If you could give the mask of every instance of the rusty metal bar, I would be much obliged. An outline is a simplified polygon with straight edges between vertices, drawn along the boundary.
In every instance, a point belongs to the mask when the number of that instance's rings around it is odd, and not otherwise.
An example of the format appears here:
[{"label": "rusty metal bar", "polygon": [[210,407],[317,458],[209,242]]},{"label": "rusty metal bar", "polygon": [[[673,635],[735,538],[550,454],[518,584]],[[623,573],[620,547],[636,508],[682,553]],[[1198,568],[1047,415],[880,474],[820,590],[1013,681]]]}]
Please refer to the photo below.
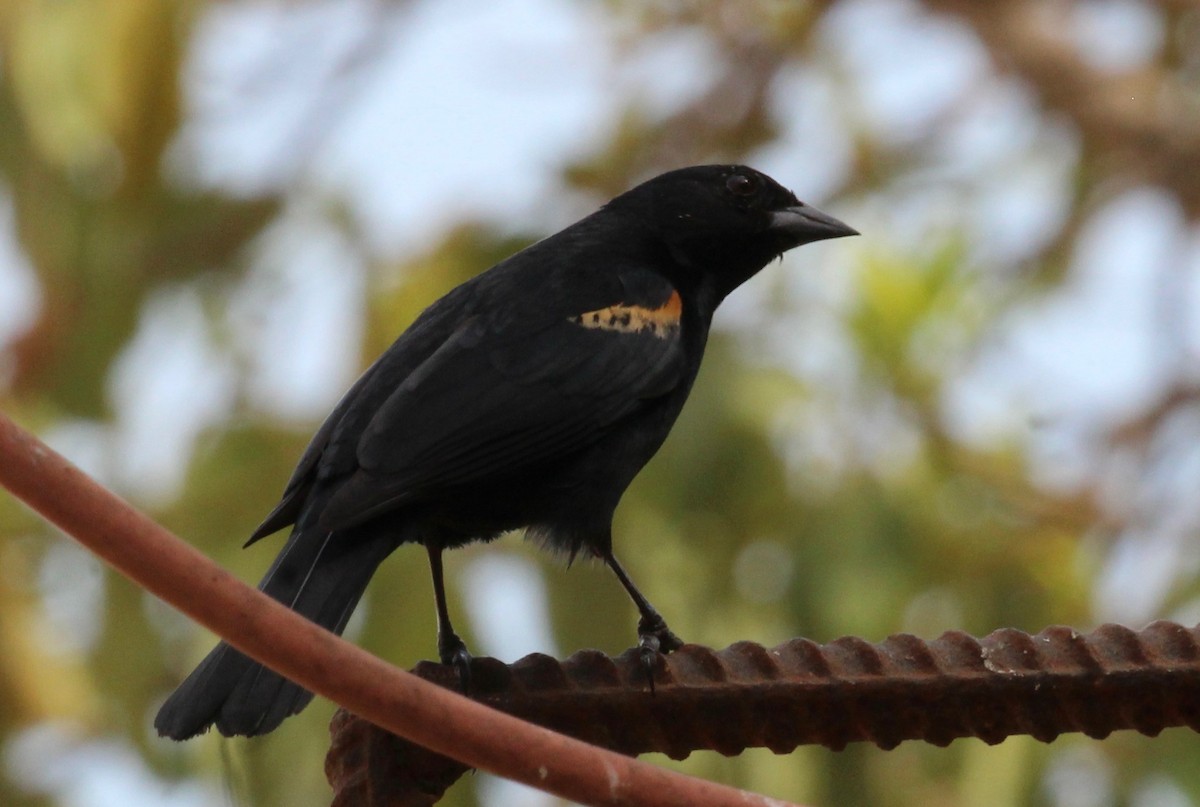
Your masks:
[{"label": "rusty metal bar", "polygon": [[[597,651],[582,651],[561,662],[537,653],[508,666],[493,659],[475,659],[472,670],[473,695],[484,704],[630,756],[656,750],[678,759],[703,748],[732,756],[749,747],[766,747],[783,754],[804,743],[840,749],[850,742],[870,741],[886,750],[913,738],[943,746],[960,737],[976,737],[994,745],[1010,735],[1027,734],[1046,743],[1069,731],[1099,739],[1120,728],[1154,736],[1166,727],[1187,726],[1200,731],[1200,629],[1159,621],[1139,632],[1119,625],[1105,625],[1086,635],[1066,627],[1050,627],[1034,636],[1006,628],[979,639],[953,631],[929,642],[902,633],[875,645],[849,636],[824,645],[800,638],[769,649],[744,641],[720,651],[690,644],[659,661],[652,695],[635,650],[613,659]],[[336,794],[334,805],[431,805],[467,768],[400,740],[352,716],[339,713],[332,724],[333,740],[326,769]],[[456,674],[440,665],[423,662],[413,672],[443,686],[456,686]]]}]

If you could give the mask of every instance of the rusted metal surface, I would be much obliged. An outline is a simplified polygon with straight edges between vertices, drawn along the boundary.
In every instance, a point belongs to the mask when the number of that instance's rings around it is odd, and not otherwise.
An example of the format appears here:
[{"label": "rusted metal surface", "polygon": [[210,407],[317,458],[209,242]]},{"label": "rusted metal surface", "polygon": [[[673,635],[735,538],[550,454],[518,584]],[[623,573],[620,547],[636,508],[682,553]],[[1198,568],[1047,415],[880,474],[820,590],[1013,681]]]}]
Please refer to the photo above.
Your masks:
[{"label": "rusted metal surface", "polygon": [[[1034,636],[1012,629],[999,630],[980,640],[955,631],[928,642],[902,634],[875,645],[849,636],[824,645],[800,638],[769,649],[744,641],[719,651],[691,644],[658,661],[652,695],[635,650],[613,659],[597,651],[581,651],[563,662],[536,653],[508,666],[491,658],[473,661],[473,697],[494,707],[601,746],[632,755],[655,751],[680,759],[701,748],[732,756],[749,747],[766,747],[783,754],[804,743],[839,749],[853,741],[870,741],[886,750],[913,738],[943,746],[960,737],[976,737],[994,745],[1010,735],[1027,734],[1046,743],[1069,731],[1100,739],[1121,728],[1153,736],[1169,726],[1200,728],[1200,629],[1158,621],[1141,631],[1107,624],[1086,635],[1065,627],[1051,627]],[[339,715],[332,726],[334,741],[326,764],[337,805],[431,805],[467,768],[398,739],[352,716]],[[456,686],[456,674],[440,665],[422,662],[414,672],[446,687]]]}]

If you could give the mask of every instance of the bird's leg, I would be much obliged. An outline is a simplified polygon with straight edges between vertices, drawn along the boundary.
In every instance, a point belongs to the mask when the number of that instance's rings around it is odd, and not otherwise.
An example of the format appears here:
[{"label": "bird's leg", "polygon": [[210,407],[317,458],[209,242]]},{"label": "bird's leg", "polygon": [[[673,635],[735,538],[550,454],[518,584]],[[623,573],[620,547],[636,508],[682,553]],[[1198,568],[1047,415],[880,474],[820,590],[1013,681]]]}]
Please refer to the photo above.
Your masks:
[{"label": "bird's leg", "polygon": [[439,658],[442,664],[453,666],[459,674],[462,691],[467,694],[470,690],[470,665],[471,657],[462,639],[455,633],[450,620],[447,604],[443,577],[442,546],[431,543],[426,545],[432,575],[437,614]]},{"label": "bird's leg", "polygon": [[601,555],[607,565],[611,568],[635,604],[641,616],[638,625],[639,645],[642,663],[647,673],[651,692],[654,688],[653,671],[657,653],[670,653],[683,645],[683,641],[670,630],[664,619],[637,588],[609,549]]}]

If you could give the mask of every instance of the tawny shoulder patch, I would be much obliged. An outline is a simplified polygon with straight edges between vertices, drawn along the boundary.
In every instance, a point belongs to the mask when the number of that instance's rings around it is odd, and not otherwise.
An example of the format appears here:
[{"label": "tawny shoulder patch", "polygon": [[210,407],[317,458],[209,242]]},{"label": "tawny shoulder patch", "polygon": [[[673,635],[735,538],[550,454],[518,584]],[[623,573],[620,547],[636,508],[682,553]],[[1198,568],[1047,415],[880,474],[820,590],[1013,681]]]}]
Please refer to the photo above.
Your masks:
[{"label": "tawny shoulder patch", "polygon": [[586,328],[627,333],[637,333],[648,332],[652,335],[664,339],[671,335],[678,329],[682,312],[682,302],[678,292],[672,291],[670,297],[659,307],[653,308],[637,305],[622,303],[591,311],[571,317],[571,321]]}]

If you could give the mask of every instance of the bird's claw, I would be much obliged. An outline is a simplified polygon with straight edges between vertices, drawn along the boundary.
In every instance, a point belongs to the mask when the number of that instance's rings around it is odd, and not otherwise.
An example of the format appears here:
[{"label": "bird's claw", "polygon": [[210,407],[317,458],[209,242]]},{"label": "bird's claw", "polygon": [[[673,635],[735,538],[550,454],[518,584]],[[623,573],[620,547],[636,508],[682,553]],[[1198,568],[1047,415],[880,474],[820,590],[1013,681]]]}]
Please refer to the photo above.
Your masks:
[{"label": "bird's claw", "polygon": [[651,694],[655,692],[655,666],[660,654],[667,654],[681,647],[685,643],[670,630],[661,616],[656,615],[651,619],[642,618],[638,624],[639,654],[642,666],[645,672]]},{"label": "bird's claw", "polygon": [[439,657],[442,664],[452,667],[458,672],[461,692],[465,695],[469,695],[471,691],[471,662],[472,658],[464,642],[455,634],[450,634],[449,636],[439,637]]}]

